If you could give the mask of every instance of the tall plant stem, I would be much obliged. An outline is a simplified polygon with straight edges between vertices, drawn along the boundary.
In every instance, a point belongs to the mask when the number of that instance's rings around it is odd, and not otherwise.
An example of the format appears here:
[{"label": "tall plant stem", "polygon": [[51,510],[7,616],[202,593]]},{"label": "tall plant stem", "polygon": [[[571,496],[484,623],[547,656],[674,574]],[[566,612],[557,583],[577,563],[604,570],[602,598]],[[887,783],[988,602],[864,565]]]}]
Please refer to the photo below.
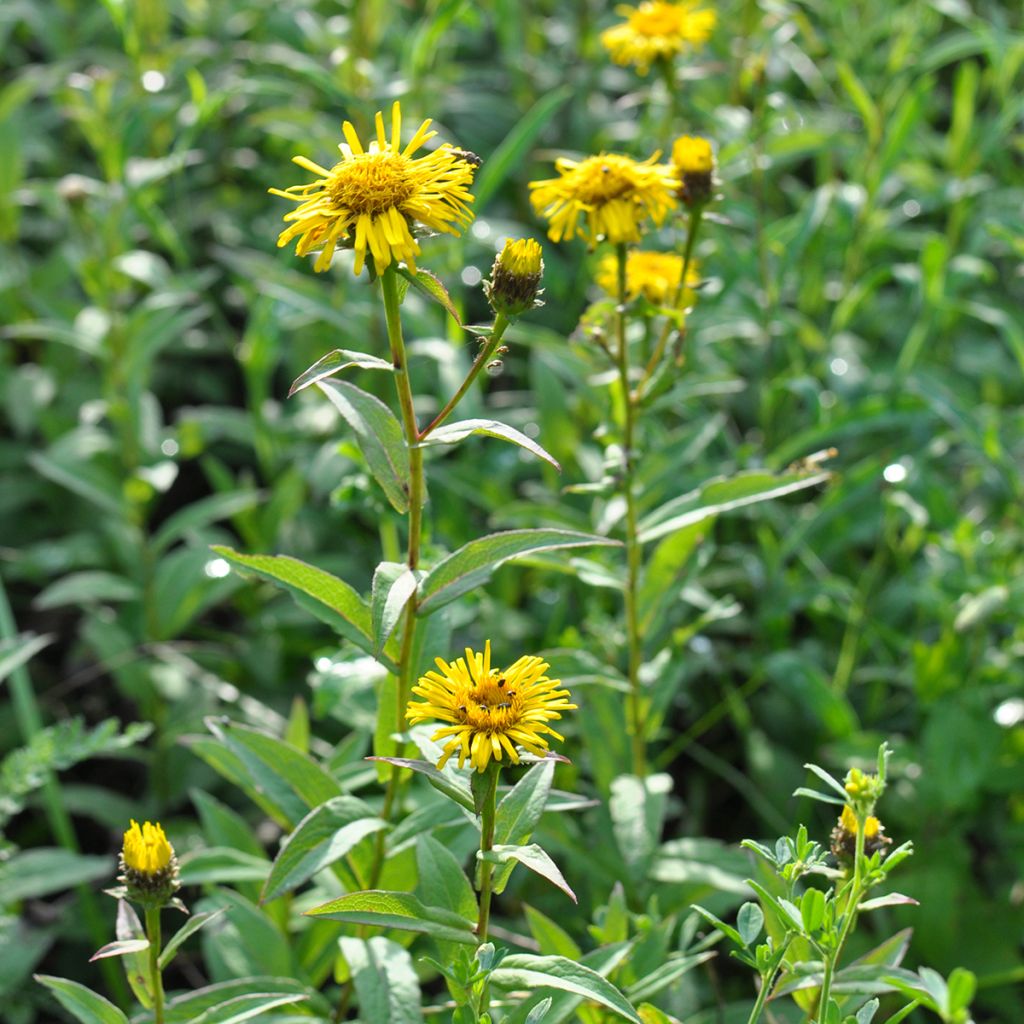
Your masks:
[{"label": "tall plant stem", "polygon": [[145,922],[147,937],[149,941],[149,965],[153,998],[154,1024],[164,1024],[164,994],[161,968],[159,962],[161,947],[161,934],[160,907],[147,907],[145,913]]},{"label": "tall plant stem", "polygon": [[480,373],[492,359],[509,324],[509,320],[502,314],[498,314],[496,318],[489,338],[478,354],[465,379],[456,392],[426,428],[419,432],[418,437],[421,442],[443,423],[466,394]]},{"label": "tall plant stem", "polygon": [[[417,424],[400,316],[400,306],[395,269],[392,264],[383,272],[380,279],[385,311],[386,323],[404,434],[409,453],[410,470],[407,555],[407,564],[411,570],[417,570],[419,562],[422,527],[422,510],[425,497],[425,484],[423,456]],[[417,620],[417,600],[414,592],[408,601],[405,612],[398,669],[394,731],[401,733],[405,726],[404,711],[412,685],[414,645]],[[389,821],[396,811],[401,780],[401,767],[392,764],[382,811],[383,820]],[[384,832],[379,832],[370,881],[371,889],[378,884],[384,860]]]},{"label": "tall plant stem", "polygon": [[[493,846],[495,827],[497,787],[500,768],[496,762],[492,762],[487,769],[488,776],[481,808],[481,834],[480,849],[481,853],[488,853]],[[478,919],[477,934],[478,945],[486,942],[488,937],[492,884],[493,865],[487,860],[481,858],[480,869],[479,913]]]},{"label": "tall plant stem", "polygon": [[[698,204],[693,207],[689,217],[683,255],[683,262],[679,279],[672,296],[670,308],[674,314],[680,314],[688,275],[704,211],[703,205]],[[662,361],[677,316],[673,315],[666,318],[656,345],[633,394],[633,404],[639,404],[649,383]]]},{"label": "tall plant stem", "polygon": [[817,1019],[820,1023],[827,1012],[833,979],[846,941],[853,927],[862,894],[862,863],[864,856],[865,837],[864,833],[865,821],[858,815],[853,877],[850,887],[850,894],[843,912],[843,921],[835,948],[831,955],[825,958],[823,977],[817,1008]]},{"label": "tall plant stem", "polygon": [[630,387],[628,348],[626,334],[626,245],[620,242],[617,247],[618,306],[616,313],[618,371],[623,407],[623,488],[626,506],[626,539],[627,571],[624,592],[628,653],[629,711],[633,774],[643,778],[647,774],[645,736],[640,685],[641,643],[639,630],[638,599],[641,553],[638,535],[638,517],[634,473],[635,420],[637,410]]}]

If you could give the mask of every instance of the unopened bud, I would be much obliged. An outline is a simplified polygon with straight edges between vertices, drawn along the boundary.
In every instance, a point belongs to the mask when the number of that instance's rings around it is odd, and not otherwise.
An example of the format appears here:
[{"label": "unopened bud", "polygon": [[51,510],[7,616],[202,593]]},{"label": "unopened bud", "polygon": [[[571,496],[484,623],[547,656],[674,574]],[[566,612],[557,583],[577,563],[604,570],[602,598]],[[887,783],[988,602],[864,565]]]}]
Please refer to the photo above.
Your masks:
[{"label": "unopened bud", "polygon": [[173,849],[159,823],[153,824],[147,821],[141,826],[132,819],[130,827],[124,834],[123,846],[120,858],[121,874],[118,879],[125,885],[127,898],[147,907],[161,907],[171,900],[179,886],[177,860]]},{"label": "unopened bud", "polygon": [[507,240],[495,260],[490,280],[484,283],[485,292],[495,313],[511,317],[519,315],[537,305],[537,298],[540,293],[539,287],[543,271],[542,249],[539,243],[533,239]]},{"label": "unopened bud", "polygon": [[687,206],[702,205],[710,200],[712,193],[712,177],[714,169],[714,154],[709,141],[701,137],[681,136],[674,142],[672,152],[672,164],[674,173],[680,182],[679,197]]}]

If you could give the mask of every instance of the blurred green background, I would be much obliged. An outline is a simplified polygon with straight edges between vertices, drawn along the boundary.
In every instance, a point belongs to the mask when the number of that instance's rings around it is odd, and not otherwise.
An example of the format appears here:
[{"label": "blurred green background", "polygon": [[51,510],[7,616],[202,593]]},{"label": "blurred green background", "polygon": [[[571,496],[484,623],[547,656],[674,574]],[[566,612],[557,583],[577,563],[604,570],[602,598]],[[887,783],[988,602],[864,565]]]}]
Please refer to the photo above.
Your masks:
[{"label": "blurred green background", "polygon": [[[977,1020],[1020,1021],[1024,911],[1024,650],[1021,523],[1024,377],[1024,26],[1019,5],[989,2],[723,3],[710,47],[679,66],[677,117],[669,119],[664,83],[611,65],[597,37],[614,18],[611,3],[255,0],[7,0],[0,9],[0,570],[2,574],[0,754],[25,746],[43,725],[79,716],[91,727],[111,717],[153,724],[146,744],[119,751],[109,734],[62,733],[57,743],[78,765],[55,790],[22,785],[27,757],[4,761],[0,802],[7,852],[69,845],[55,801],[69,807],[83,855],[38,862],[35,884],[0,861],[0,991],[13,1023],[32,1020],[43,999],[25,978],[33,968],[87,979],[91,915],[73,885],[107,880],[127,817],[162,816],[185,849],[200,832],[193,792],[221,786],[181,737],[203,732],[203,716],[222,713],[281,731],[296,696],[308,702],[319,749],[373,725],[372,672],[285,595],[241,580],[209,552],[210,543],[306,557],[366,590],[374,564],[401,544],[391,513],[326,403],[310,392],[285,402],[289,381],[331,347],[386,351],[377,297],[342,258],[326,276],[274,244],[287,205],[265,191],[306,180],[292,154],[330,162],[345,117],[365,133],[375,111],[400,98],[408,125],[433,116],[443,137],[482,156],[475,223],[463,238],[425,242],[422,264],[444,278],[471,323],[488,316],[480,285],[503,238],[544,232],[529,208],[527,181],[550,176],[553,156],[616,149],[643,159],[684,132],[711,136],[719,154],[722,198],[698,248],[706,283],[689,324],[689,365],[647,421],[642,483],[652,505],[736,469],[785,466],[833,444],[835,480],[828,488],[723,517],[674,562],[652,633],[663,650],[647,668],[665,715],[655,759],[676,778],[670,834],[724,839],[775,836],[800,819],[826,837],[830,823],[818,808],[790,797],[810,759],[839,770],[891,739],[895,783],[881,811],[891,837],[917,845],[898,887],[922,902],[879,923],[915,928],[911,957],[943,971],[964,964],[982,978]],[[602,479],[604,392],[589,379],[596,362],[570,333],[591,298],[593,261],[580,245],[546,245],[545,307],[513,328],[502,374],[489,382],[488,409],[539,439],[564,465],[562,477],[504,446],[477,440],[430,463],[429,556],[498,527],[556,525],[599,531],[615,521],[606,497],[560,491]],[[621,657],[620,606],[596,556],[511,567],[449,615],[441,651],[491,638],[505,652],[576,648],[559,670],[586,698],[569,746],[583,791],[601,793],[626,760],[599,732],[622,698],[601,683]],[[475,348],[415,294],[405,303],[416,387],[424,416],[459,382]],[[113,901],[93,896],[96,915],[112,920]],[[37,743],[27,760],[61,764]]]}]

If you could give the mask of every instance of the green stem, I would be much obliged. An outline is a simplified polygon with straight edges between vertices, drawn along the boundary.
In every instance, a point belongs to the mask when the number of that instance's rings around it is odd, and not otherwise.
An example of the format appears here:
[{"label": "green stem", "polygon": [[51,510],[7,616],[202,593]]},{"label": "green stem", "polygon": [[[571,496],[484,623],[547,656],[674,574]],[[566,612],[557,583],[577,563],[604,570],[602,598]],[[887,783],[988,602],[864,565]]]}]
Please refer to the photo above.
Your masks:
[{"label": "green stem", "polygon": [[153,1000],[154,1020],[155,1024],[164,1024],[164,995],[162,973],[159,963],[161,948],[161,932],[160,907],[147,907],[145,913],[145,924],[147,936],[149,943],[149,964],[151,985],[153,994]]},{"label": "green stem", "polygon": [[843,921],[835,948],[831,955],[825,958],[822,986],[818,1002],[817,1018],[820,1023],[823,1019],[823,1014],[827,1012],[834,975],[845,944],[857,915],[858,906],[862,895],[862,863],[864,855],[864,820],[858,815],[854,868],[854,873],[850,888],[850,895],[844,909]]},{"label": "green stem", "polygon": [[[412,571],[418,569],[422,532],[422,510],[425,498],[425,481],[422,449],[419,445],[419,437],[400,315],[400,304],[395,266],[391,264],[380,277],[390,349],[404,433],[409,453],[410,466],[407,564]],[[400,733],[405,729],[404,713],[412,684],[413,655],[417,616],[417,599],[414,593],[407,604],[403,622],[402,642],[398,668],[395,732]],[[382,813],[384,820],[389,822],[396,811],[402,775],[398,765],[392,765],[386,789]],[[384,831],[377,834],[374,858],[370,876],[370,889],[377,886],[383,866],[385,850]],[[400,746],[398,753],[400,757],[404,748]]]},{"label": "green stem", "polygon": [[[488,769],[487,789],[484,794],[481,810],[481,836],[480,847],[481,853],[488,853],[493,846],[495,827],[497,788],[500,767],[496,762],[492,762]],[[479,913],[477,931],[477,938],[480,945],[488,940],[493,866],[488,860],[480,859]]]},{"label": "green stem", "polygon": [[490,337],[477,356],[463,383],[430,424],[418,434],[419,441],[423,440],[443,423],[466,394],[482,370],[491,360],[510,322],[504,315],[499,313],[496,317]]},{"label": "green stem", "polygon": [[[704,211],[703,205],[697,204],[692,210],[689,218],[683,256],[683,263],[679,279],[673,293],[670,308],[676,313],[680,312],[685,293],[686,281],[690,266]],[[665,321],[656,346],[646,366],[641,379],[633,395],[633,401],[638,404],[644,398],[644,392],[652,377],[659,367],[672,332],[673,325],[677,323],[677,317],[669,316]]]},{"label": "green stem", "polygon": [[[756,1024],[762,1013],[773,985],[781,967],[781,962],[780,965],[772,970],[766,975],[762,976],[762,983],[755,1003],[748,1020],[747,1024]],[[788,949],[789,943],[787,942],[783,952],[783,957]]]},{"label": "green stem", "polygon": [[[22,738],[27,744],[45,727],[27,667],[21,664],[11,673],[9,680],[15,717]],[[76,854],[81,851],[71,816],[65,805],[56,774],[47,771],[42,785],[43,805],[50,831],[62,848]],[[92,944],[98,947],[106,943],[108,934],[108,925],[92,890],[85,884],[76,886],[76,894]],[[113,958],[101,960],[100,966],[109,990],[118,1004],[123,1007],[129,1006],[130,993],[123,973]],[[17,636],[17,628],[4,586],[0,578],[0,639],[9,640]]]},{"label": "green stem", "polygon": [[618,275],[616,323],[618,373],[624,411],[623,442],[623,488],[626,506],[626,535],[627,573],[624,590],[624,597],[628,653],[629,711],[633,774],[642,778],[647,774],[645,739],[640,681],[641,651],[638,610],[638,594],[641,554],[638,532],[638,514],[634,476],[634,457],[636,405],[630,388],[628,348],[626,334],[626,267],[627,255],[625,243],[617,245]]}]

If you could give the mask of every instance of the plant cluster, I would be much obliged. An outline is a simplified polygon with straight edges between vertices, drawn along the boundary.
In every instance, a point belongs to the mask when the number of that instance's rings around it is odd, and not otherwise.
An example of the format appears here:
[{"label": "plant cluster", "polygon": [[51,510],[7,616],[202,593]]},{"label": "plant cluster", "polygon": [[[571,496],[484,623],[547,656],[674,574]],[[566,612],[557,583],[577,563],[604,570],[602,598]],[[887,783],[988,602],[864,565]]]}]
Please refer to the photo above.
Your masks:
[{"label": "plant cluster", "polygon": [[[19,823],[35,793],[58,847],[6,839],[0,869],[0,949],[11,955],[11,991],[64,936],[25,925],[21,904],[71,888],[108,990],[47,972],[14,1007],[17,1024],[54,1002],[83,1024],[454,1020],[455,1024],[806,1020],[810,1024],[877,1024],[932,1017],[969,1024],[979,984],[972,970],[905,969],[916,896],[889,890],[890,875],[913,871],[910,815],[878,815],[891,779],[887,681],[856,674],[874,623],[870,605],[890,558],[917,569],[927,518],[902,490],[881,512],[886,541],[853,587],[831,681],[817,678],[818,624],[835,619],[836,592],[796,586],[796,561],[823,580],[818,544],[830,520],[866,505],[825,467],[849,439],[917,421],[902,396],[930,383],[913,373],[940,325],[962,214],[918,268],[926,310],[910,329],[892,368],[894,403],[792,429],[814,345],[838,346],[885,279],[868,269],[891,143],[876,103],[841,59],[836,72],[870,133],[867,170],[825,342],[810,328],[817,292],[786,305],[787,257],[813,246],[820,196],[772,238],[765,227],[768,51],[802,15],[745,4],[729,70],[698,60],[725,20],[694,0],[647,0],[581,30],[589,67],[628,77],[635,131],[553,159],[528,186],[513,174],[569,97],[555,88],[495,148],[425,119],[411,132],[398,99],[368,122],[344,120],[337,162],[292,157],[309,181],[268,189],[284,209],[280,263],[242,245],[239,225],[217,221],[218,270],[190,269],[189,240],[155,200],[189,162],[188,124],[171,156],[134,165],[105,127],[120,102],[116,79],[94,68],[66,94],[104,180],[60,180],[72,227],[75,286],[89,298],[64,331],[57,315],[14,326],[14,339],[67,346],[51,365],[82,402],[52,407],[43,385],[11,405],[18,430],[49,442],[26,458],[34,483],[12,501],[34,508],[41,487],[62,488],[103,513],[103,522],[72,530],[52,552],[28,543],[21,578],[64,572],[35,599],[40,611],[82,610],[77,642],[118,689],[91,730],[83,716],[47,729],[30,672],[54,639],[43,632],[19,633],[0,590],[1,663],[22,745],[1,763],[0,828]],[[123,833],[113,938],[91,883],[114,874],[110,859],[81,853],[74,794],[54,774],[96,756],[123,757],[149,737],[150,795],[91,812]],[[820,817],[771,843],[748,839],[737,849],[681,824],[705,808],[709,777],[723,779],[778,832],[780,791],[835,809],[827,844]],[[961,606],[943,639],[913,650],[919,696],[939,703],[919,748],[937,754],[956,637],[1012,600],[985,590]],[[222,375],[183,374],[166,406],[165,362],[239,318],[246,413],[233,416]],[[795,705],[828,725],[833,759],[854,762],[842,781],[767,739],[790,728],[772,695],[795,687]],[[149,92],[169,23],[146,6],[110,8],[127,59]],[[307,67],[310,79],[364,111],[374,91],[360,54],[375,30],[357,4],[340,30],[352,51],[329,84]],[[748,204],[724,173],[731,130],[693,98],[706,89],[728,93],[752,135]],[[545,224],[550,244],[484,223],[477,209],[501,187],[521,219]],[[751,769],[746,775],[698,741],[726,716],[742,728]],[[405,56],[415,79],[461,15],[456,3]],[[726,310],[743,309],[760,354],[725,358],[714,346],[737,335]],[[196,125],[219,116],[199,72],[188,79]],[[204,496],[166,511],[180,474],[191,461]],[[467,255],[478,227],[494,259],[487,279]],[[980,559],[965,532],[948,538],[972,574]],[[208,296],[223,270],[237,295],[223,306]],[[268,108],[274,156],[292,140]],[[905,791],[922,770],[907,756],[895,772]],[[1024,347],[1011,322],[993,316],[1019,360]],[[1010,474],[997,429],[981,445]],[[124,729],[107,713],[119,704],[146,723]],[[568,338],[537,320],[552,307]],[[968,73],[957,76],[956,96],[978,89]],[[73,386],[79,359],[92,366],[87,384]],[[84,785],[80,798],[104,801],[109,791]],[[185,785],[200,821],[180,812]],[[14,366],[10,391],[34,378]],[[919,110],[899,105],[908,133]],[[935,799],[955,805],[955,780]],[[268,241],[270,213],[253,212]]]}]

